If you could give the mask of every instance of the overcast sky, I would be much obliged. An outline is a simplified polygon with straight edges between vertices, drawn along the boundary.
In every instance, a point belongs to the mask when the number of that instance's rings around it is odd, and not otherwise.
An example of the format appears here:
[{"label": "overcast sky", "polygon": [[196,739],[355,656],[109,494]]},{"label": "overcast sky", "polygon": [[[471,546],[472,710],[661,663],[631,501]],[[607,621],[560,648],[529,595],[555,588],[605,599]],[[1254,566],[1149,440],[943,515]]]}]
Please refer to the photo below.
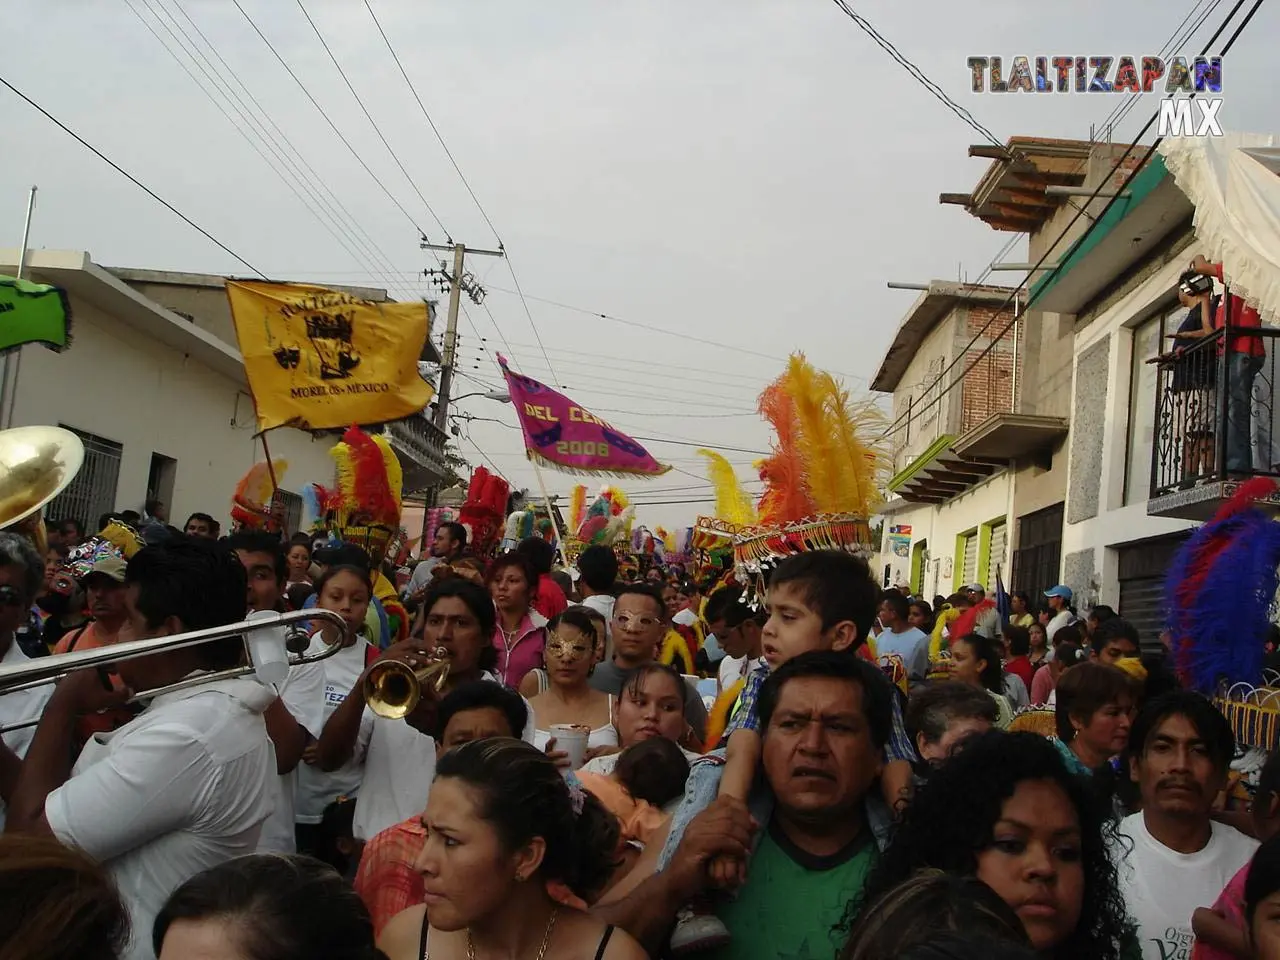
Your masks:
[{"label": "overcast sky", "polygon": [[[628,4],[581,0],[370,0],[435,123],[508,248],[546,351],[539,347],[506,265],[482,258],[468,265],[489,287],[488,311],[471,305],[460,325],[463,372],[492,385],[501,379],[484,350],[506,349],[521,372],[562,385],[575,400],[630,433],[723,447],[745,480],[770,433],[754,413],[754,398],[796,349],[861,392],[915,294],[886,289],[886,281],[976,278],[1007,239],[937,195],[972,190],[988,165],[965,152],[983,139],[915,82],[828,0],[637,0]],[[10,0],[6,21],[20,26],[7,46],[0,73],[253,265],[276,278],[389,285],[400,298],[426,293],[415,225],[439,243],[445,236],[417,194],[419,190],[454,239],[492,248],[496,238],[453,170],[386,49],[362,0],[302,0],[417,187],[416,192],[370,127],[294,0],[239,1],[401,206],[399,210],[342,143],[229,0]],[[965,60],[970,55],[1143,55],[1159,53],[1194,0],[1078,1],[1072,4],[879,0],[856,8],[1002,141],[1015,134],[1084,138],[1120,101],[1111,95],[972,95]],[[36,247],[83,249],[104,265],[246,275],[248,269],[164,209],[7,91],[0,88],[0,246],[17,246],[28,185],[41,186],[32,240]],[[198,41],[187,14],[380,251],[359,259],[332,237],[146,28],[139,14],[173,47],[165,10]],[[1275,131],[1274,74],[1267,68],[1280,36],[1280,3],[1260,8],[1224,66],[1224,126],[1233,130]],[[622,486],[638,500],[684,500],[708,495],[695,447],[653,441],[650,451],[683,472]],[[487,459],[518,486],[537,486],[517,431],[477,420],[459,449],[474,464]],[[640,507],[643,523],[685,526],[710,503]],[[1195,54],[1233,4],[1201,0],[1194,9],[1217,8],[1182,52]],[[457,409],[514,425],[511,407],[472,397]],[[1115,139],[1134,136],[1155,107],[1153,94],[1116,130]],[[535,296],[633,321],[639,328],[552,306]],[[566,494],[577,479],[546,472],[551,492]],[[455,394],[487,389],[463,377]],[[1005,259],[1027,259],[1022,240]]]}]

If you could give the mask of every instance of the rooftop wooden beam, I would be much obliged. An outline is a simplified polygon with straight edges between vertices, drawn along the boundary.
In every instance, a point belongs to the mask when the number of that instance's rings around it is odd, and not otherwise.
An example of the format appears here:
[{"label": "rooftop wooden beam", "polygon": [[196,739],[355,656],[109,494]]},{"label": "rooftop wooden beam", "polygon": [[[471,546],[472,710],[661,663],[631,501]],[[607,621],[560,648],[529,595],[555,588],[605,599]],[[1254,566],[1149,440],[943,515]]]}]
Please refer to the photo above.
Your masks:
[{"label": "rooftop wooden beam", "polygon": [[956,193],[941,193],[938,201],[942,204],[951,204],[960,205],[968,207],[972,202],[972,198],[970,194]]},{"label": "rooftop wooden beam", "polygon": [[978,145],[971,145],[968,149],[968,156],[972,158],[983,158],[1001,160],[1007,160],[1012,159],[1014,155],[1003,146],[996,146],[988,144],[980,144]]}]

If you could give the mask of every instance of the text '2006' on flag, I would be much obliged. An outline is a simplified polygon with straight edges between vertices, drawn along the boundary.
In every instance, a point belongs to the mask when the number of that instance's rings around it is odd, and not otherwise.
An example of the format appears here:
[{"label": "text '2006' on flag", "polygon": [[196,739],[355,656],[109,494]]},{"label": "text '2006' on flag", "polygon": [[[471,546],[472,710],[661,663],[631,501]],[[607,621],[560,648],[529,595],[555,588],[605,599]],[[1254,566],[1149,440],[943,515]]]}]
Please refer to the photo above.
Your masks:
[{"label": "text '2006' on flag", "polygon": [[672,468],[656,461],[642,445],[545,384],[511,370],[505,357],[499,356],[512,403],[515,407],[524,437],[527,456],[538,463],[566,472],[583,474],[659,476]]},{"label": "text '2006' on flag", "polygon": [[351,425],[381,423],[420,413],[433,397],[433,388],[419,376],[417,364],[429,332],[429,308],[425,302],[392,303],[364,300],[349,292],[305,284],[227,281],[226,287],[237,337],[256,411],[259,432],[286,425],[306,429],[337,429]]}]

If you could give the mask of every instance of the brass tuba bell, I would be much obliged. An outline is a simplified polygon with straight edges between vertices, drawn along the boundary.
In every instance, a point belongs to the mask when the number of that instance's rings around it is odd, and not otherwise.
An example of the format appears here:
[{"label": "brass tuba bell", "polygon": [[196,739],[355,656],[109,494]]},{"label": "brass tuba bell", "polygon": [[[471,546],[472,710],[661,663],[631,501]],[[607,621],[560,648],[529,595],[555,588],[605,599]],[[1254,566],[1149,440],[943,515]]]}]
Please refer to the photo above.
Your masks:
[{"label": "brass tuba bell", "polygon": [[387,719],[402,719],[413,711],[421,700],[423,688],[429,684],[437,694],[441,691],[451,667],[444,648],[437,648],[431,655],[431,662],[415,668],[400,660],[379,660],[367,672],[363,685],[365,703],[377,716]]},{"label": "brass tuba bell", "polygon": [[80,470],[84,457],[83,443],[77,435],[63,428],[46,426],[26,426],[0,431],[0,528],[12,527],[29,518],[33,540],[38,537],[41,509],[69,485]]}]

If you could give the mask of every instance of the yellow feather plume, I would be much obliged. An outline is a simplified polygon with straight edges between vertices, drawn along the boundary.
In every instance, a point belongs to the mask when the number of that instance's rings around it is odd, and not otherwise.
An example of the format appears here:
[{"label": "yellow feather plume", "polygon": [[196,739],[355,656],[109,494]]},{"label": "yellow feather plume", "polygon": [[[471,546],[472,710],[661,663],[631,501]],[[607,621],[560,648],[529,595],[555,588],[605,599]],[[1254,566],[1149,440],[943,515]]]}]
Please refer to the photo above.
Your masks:
[{"label": "yellow feather plume", "polygon": [[735,524],[746,525],[757,523],[757,515],[751,499],[739,482],[731,464],[719,453],[706,449],[698,449],[697,454],[708,459],[708,474],[716,495],[716,518]]},{"label": "yellow feather plume", "polygon": [[868,519],[880,500],[879,484],[880,464],[886,462],[883,442],[876,437],[883,432],[884,416],[871,400],[851,404],[848,393],[828,374],[824,374],[826,412],[830,427],[828,439],[832,468],[837,477],[836,487],[837,501],[821,508],[828,512],[852,513]]},{"label": "yellow feather plume", "polygon": [[583,521],[586,507],[586,484],[578,484],[573,489],[571,495],[568,525],[569,531],[576,531]]},{"label": "yellow feather plume", "polygon": [[807,481],[807,488],[817,510],[821,512],[837,512],[831,505],[840,501],[840,476],[832,460],[829,449],[831,428],[826,394],[829,390],[829,377],[824,381],[802,353],[792,354],[788,368],[788,387],[794,401],[796,419],[800,429],[799,449]]},{"label": "yellow feather plume", "polygon": [[382,435],[374,435],[373,440],[380,449],[387,473],[388,484],[398,509],[402,505],[403,470],[399,459],[396,455],[389,441]]}]

